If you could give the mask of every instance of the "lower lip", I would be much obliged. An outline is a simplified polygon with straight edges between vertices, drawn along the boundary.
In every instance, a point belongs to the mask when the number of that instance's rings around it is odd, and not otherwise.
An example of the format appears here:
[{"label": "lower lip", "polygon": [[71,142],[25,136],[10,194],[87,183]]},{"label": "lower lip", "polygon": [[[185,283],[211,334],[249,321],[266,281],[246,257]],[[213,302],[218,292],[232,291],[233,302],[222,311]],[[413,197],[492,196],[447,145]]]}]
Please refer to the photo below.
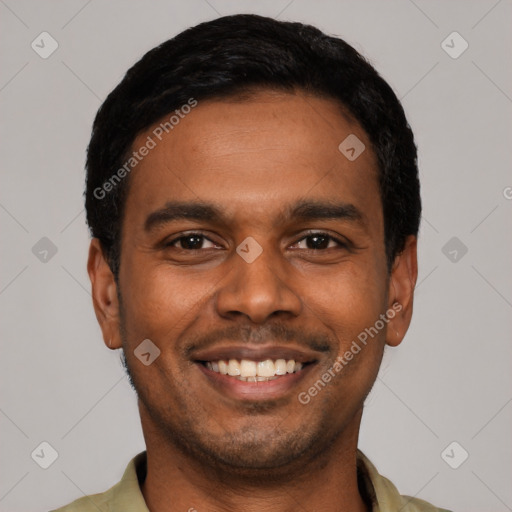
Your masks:
[{"label": "lower lip", "polygon": [[248,382],[210,370],[200,363],[196,363],[199,368],[208,379],[212,385],[218,389],[223,395],[227,395],[238,400],[256,401],[277,399],[286,395],[303,380],[313,367],[314,363],[306,365],[305,367],[297,372],[279,377],[273,380],[254,382]]}]

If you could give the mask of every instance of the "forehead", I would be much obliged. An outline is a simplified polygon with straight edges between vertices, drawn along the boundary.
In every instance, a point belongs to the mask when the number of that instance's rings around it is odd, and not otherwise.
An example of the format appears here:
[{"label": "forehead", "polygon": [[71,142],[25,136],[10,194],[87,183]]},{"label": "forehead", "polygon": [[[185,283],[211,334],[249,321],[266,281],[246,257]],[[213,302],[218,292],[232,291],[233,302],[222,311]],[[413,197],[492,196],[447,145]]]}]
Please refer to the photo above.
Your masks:
[{"label": "forehead", "polygon": [[[198,102],[197,106],[174,118],[171,125],[156,124],[137,137],[131,149],[136,150],[151,140],[153,147],[132,172],[126,207],[126,216],[143,213],[177,199],[201,200],[223,205],[227,215],[247,218],[255,222],[261,217],[268,217],[275,208],[276,215],[282,213],[284,204],[291,204],[298,199],[339,199],[358,204],[374,216],[380,208],[377,161],[366,134],[359,124],[350,118],[335,101],[299,93],[295,94],[265,91],[243,99],[236,98]],[[354,160],[351,147],[361,154]],[[161,122],[167,122],[170,116],[166,116]]]}]

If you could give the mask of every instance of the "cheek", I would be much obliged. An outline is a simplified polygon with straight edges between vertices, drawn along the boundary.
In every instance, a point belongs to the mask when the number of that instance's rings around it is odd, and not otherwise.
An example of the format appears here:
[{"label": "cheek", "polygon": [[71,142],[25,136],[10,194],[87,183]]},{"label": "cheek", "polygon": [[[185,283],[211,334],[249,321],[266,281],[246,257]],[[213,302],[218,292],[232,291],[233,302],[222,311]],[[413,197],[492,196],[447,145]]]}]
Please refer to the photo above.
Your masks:
[{"label": "cheek", "polygon": [[335,332],[337,337],[343,345],[352,341],[364,329],[374,324],[386,307],[386,292],[387,288],[385,275],[377,261],[370,263],[366,261],[354,262],[347,263],[347,264],[336,271],[327,272],[321,276],[317,275],[314,286],[305,287],[302,291],[306,307],[319,317],[326,326]]},{"label": "cheek", "polygon": [[127,258],[124,275],[122,277],[121,290],[127,290],[123,295],[123,305],[128,337],[132,339],[136,338],[145,337],[164,340],[173,338],[190,322],[206,299],[208,288],[205,284],[205,279],[184,268],[181,272],[171,271],[170,267],[164,263],[149,262],[149,258],[138,257],[131,261]]},{"label": "cheek", "polygon": [[369,392],[378,373],[385,343],[385,328],[376,331],[372,330],[386,308],[386,292],[385,279],[376,266],[365,266],[338,273],[335,280],[326,281],[322,294],[317,296],[317,302],[313,304],[313,297],[310,305],[316,321],[320,320],[337,340],[337,346],[332,355],[319,371],[322,376],[330,379],[331,394],[321,398],[325,408],[332,407],[332,403],[338,403],[345,407],[356,409]]}]

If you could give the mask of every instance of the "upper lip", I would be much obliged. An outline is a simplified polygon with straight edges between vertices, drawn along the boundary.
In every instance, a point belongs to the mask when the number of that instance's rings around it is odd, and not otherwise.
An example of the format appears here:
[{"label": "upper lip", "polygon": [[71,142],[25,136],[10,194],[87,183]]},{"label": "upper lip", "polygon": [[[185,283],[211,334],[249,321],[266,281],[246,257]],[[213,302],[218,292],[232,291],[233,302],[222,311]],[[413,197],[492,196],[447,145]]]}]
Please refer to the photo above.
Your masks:
[{"label": "upper lip", "polygon": [[191,358],[196,361],[213,361],[235,359],[239,360],[244,359],[256,361],[263,361],[269,359],[275,360],[280,359],[288,360],[292,359],[297,362],[306,363],[315,362],[318,357],[318,353],[311,351],[289,346],[265,345],[257,345],[246,344],[234,346],[218,346],[203,350],[194,351]]}]

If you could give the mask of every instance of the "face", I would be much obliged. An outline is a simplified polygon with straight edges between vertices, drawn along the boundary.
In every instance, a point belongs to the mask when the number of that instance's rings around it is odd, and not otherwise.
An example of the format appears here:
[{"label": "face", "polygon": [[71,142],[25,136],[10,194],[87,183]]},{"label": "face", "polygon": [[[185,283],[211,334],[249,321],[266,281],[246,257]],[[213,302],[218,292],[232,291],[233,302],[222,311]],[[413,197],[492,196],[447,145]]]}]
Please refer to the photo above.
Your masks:
[{"label": "face", "polygon": [[[132,172],[123,220],[120,272],[117,286],[94,240],[89,262],[97,316],[111,348],[122,347],[139,398],[144,432],[156,431],[178,449],[206,463],[242,470],[280,467],[315,457],[347,432],[358,428],[363,403],[376,377],[385,343],[398,344],[408,326],[415,275],[415,242],[411,239],[388,275],[385,255],[384,228],[376,159],[365,132],[332,101],[311,96],[265,91],[242,100],[203,101],[159,141],[151,129],[139,136],[132,147],[140,148],[150,135],[157,143]],[[349,361],[345,355],[364,330],[372,327],[398,299],[402,308],[371,337]],[[367,147],[356,160],[349,160],[337,147],[352,133]],[[150,339],[146,364],[136,356],[139,344]],[[342,370],[335,364],[342,359]]]}]

